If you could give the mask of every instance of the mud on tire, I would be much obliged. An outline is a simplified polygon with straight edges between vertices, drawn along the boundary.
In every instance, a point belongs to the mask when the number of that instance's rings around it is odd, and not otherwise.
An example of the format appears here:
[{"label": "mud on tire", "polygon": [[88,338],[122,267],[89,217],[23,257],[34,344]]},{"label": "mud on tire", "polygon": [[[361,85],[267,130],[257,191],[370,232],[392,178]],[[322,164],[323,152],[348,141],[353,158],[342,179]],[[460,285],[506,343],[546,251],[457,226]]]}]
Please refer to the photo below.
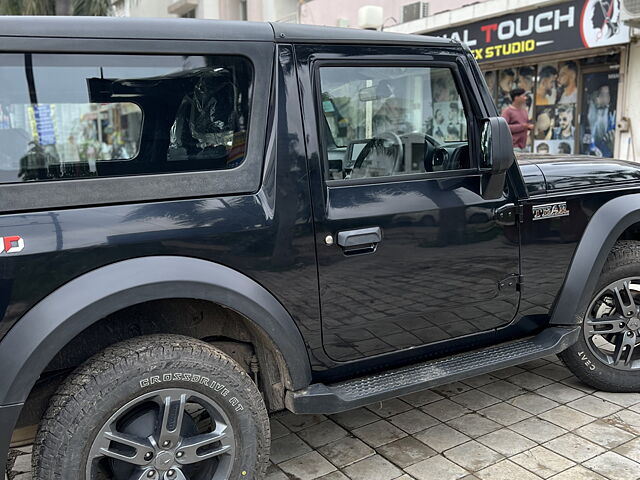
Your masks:
[{"label": "mud on tire", "polygon": [[34,446],[33,465],[34,480],[105,480],[110,479],[203,480],[222,478],[239,479],[261,479],[267,467],[270,442],[269,421],[263,400],[256,386],[236,362],[216,348],[195,339],[174,335],[152,335],[129,340],[111,347],[90,359],[66,379],[53,397],[40,425]]}]

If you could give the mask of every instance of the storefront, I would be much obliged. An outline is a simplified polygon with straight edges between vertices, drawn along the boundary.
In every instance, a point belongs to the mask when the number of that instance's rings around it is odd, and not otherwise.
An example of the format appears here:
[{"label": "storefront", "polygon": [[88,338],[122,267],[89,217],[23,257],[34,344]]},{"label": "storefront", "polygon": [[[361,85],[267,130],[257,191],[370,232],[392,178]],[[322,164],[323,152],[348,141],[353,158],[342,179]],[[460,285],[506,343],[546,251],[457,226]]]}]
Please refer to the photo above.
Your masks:
[{"label": "storefront", "polygon": [[529,116],[535,127],[530,133],[527,146],[530,151],[545,153],[580,153],[607,157],[620,156],[623,128],[615,128],[619,119],[617,113],[623,111],[626,73],[629,51],[630,29],[620,21],[619,0],[574,0],[532,10],[509,14],[451,28],[426,33],[461,40],[469,46],[485,74],[485,78],[500,111],[510,103],[509,91],[518,86],[527,92]]}]

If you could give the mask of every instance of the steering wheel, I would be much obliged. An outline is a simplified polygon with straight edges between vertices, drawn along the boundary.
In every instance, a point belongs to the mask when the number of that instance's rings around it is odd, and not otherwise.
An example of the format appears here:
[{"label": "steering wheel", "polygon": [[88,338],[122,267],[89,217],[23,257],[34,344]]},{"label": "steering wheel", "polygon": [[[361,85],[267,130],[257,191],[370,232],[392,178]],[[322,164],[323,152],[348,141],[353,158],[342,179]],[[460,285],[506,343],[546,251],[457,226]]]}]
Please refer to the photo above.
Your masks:
[{"label": "steering wheel", "polygon": [[352,168],[352,178],[354,178],[353,174],[357,169],[361,169],[365,159],[373,152],[380,152],[385,155],[388,155],[390,149],[394,151],[394,161],[392,169],[387,174],[393,174],[393,172],[399,171],[401,165],[404,157],[403,152],[403,145],[401,139],[396,133],[389,131],[385,131],[368,140],[365,145],[357,157]]}]

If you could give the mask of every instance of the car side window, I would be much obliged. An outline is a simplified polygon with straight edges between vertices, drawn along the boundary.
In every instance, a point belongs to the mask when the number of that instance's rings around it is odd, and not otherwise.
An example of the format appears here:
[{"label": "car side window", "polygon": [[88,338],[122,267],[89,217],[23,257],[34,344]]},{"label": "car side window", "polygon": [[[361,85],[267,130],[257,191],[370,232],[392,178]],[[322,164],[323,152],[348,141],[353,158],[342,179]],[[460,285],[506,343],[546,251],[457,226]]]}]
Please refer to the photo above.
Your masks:
[{"label": "car side window", "polygon": [[250,61],[243,57],[223,56],[114,55],[0,54],[0,140],[3,146],[0,156],[0,183],[9,183],[74,179],[81,178],[229,169],[239,165],[245,159],[253,71]]},{"label": "car side window", "polygon": [[437,172],[471,168],[467,129],[467,118],[451,69],[443,67],[356,66],[325,66],[320,68],[320,78],[322,110],[320,129],[324,137],[327,155],[329,179],[333,180],[384,177],[429,172]]}]

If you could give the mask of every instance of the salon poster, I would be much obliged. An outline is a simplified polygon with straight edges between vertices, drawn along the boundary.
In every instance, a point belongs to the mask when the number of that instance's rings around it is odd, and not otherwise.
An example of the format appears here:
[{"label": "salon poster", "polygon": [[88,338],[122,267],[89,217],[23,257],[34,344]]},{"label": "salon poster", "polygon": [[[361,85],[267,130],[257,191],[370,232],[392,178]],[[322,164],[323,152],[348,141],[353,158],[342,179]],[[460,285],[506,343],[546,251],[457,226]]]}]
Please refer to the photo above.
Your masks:
[{"label": "salon poster", "polygon": [[581,132],[580,153],[602,157],[613,157],[616,119],[617,89],[620,75],[616,72],[603,72],[587,73],[583,75],[582,110],[580,126]]}]

